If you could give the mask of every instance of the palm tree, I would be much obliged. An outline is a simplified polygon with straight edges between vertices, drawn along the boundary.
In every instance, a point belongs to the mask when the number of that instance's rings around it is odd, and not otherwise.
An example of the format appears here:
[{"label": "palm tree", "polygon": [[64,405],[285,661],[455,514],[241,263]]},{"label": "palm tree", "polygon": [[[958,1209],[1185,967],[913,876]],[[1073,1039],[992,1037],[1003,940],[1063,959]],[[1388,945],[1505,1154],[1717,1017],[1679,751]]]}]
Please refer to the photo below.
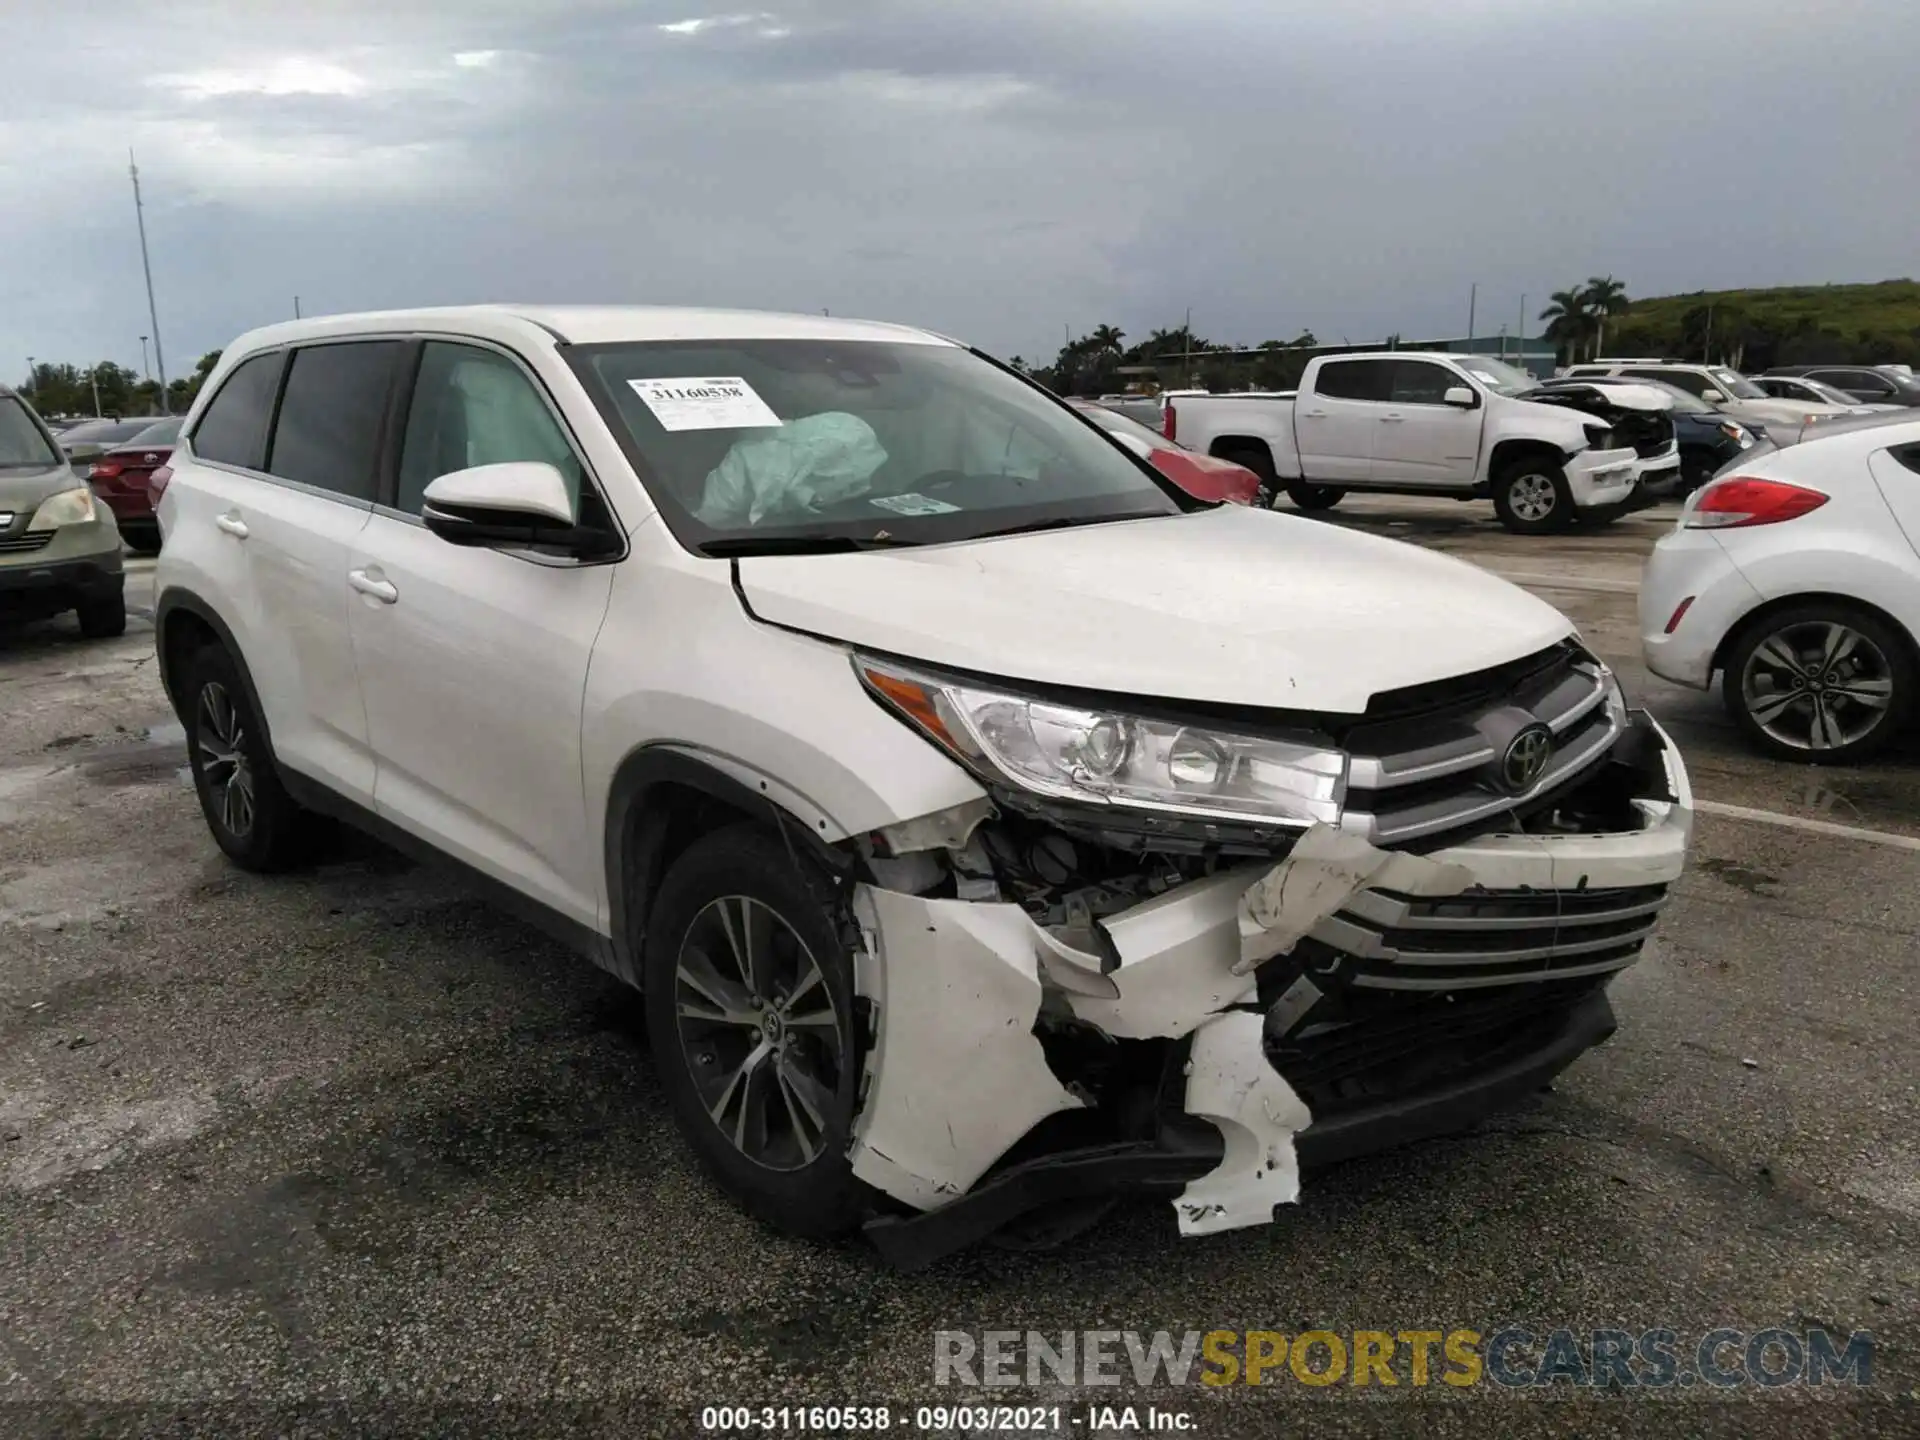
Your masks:
[{"label": "palm tree", "polygon": [[1095,328],[1087,338],[1095,354],[1121,354],[1125,337],[1124,333],[1114,326],[1103,324]]},{"label": "palm tree", "polygon": [[1607,319],[1625,313],[1630,305],[1624,284],[1610,276],[1590,278],[1581,296],[1585,308],[1593,318],[1596,336],[1594,354],[1604,345],[1604,329]]},{"label": "palm tree", "polygon": [[1539,313],[1538,319],[1547,322],[1544,336],[1566,351],[1570,360],[1579,360],[1579,351],[1594,331],[1594,317],[1588,310],[1584,293],[1576,288],[1551,293],[1549,305]]}]

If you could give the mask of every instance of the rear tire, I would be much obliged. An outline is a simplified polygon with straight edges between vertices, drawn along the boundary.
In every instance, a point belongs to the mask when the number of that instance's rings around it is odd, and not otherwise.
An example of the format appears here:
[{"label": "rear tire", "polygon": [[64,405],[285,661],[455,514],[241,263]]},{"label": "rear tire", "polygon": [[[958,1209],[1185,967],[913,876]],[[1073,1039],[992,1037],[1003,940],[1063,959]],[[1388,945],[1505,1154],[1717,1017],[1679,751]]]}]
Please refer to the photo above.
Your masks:
[{"label": "rear tire", "polygon": [[1561,532],[1573,523],[1574,506],[1563,467],[1538,459],[1521,459],[1505,467],[1493,483],[1492,496],[1496,514],[1502,526],[1512,533],[1534,535]]},{"label": "rear tire", "polygon": [[1287,496],[1296,509],[1310,514],[1330,510],[1339,504],[1348,492],[1343,488],[1296,481],[1287,483],[1286,490]]},{"label": "rear tire", "polygon": [[862,1070],[861,1025],[856,1015],[852,956],[834,918],[838,900],[824,874],[775,834],[746,824],[709,835],[692,845],[669,869],[652,902],[641,963],[646,1022],[656,1068],[680,1129],[707,1172],[748,1212],[772,1227],[808,1239],[831,1239],[854,1229],[871,1209],[870,1192],[854,1175],[848,1153]]},{"label": "rear tire", "polygon": [[110,593],[82,599],[75,608],[81,634],[87,639],[107,639],[123,635],[127,625],[127,614],[123,590],[116,589]]},{"label": "rear tire", "polygon": [[189,662],[181,692],[190,771],[203,812],[217,845],[241,868],[263,874],[288,869],[306,857],[316,832],[312,817],[298,806],[281,784],[260,722],[232,657],[219,645],[210,645],[197,652]]},{"label": "rear tire", "polygon": [[1757,749],[1774,758],[1802,763],[1849,764],[1870,759],[1885,749],[1905,727],[1920,693],[1920,679],[1906,634],[1874,614],[1835,601],[1809,601],[1765,614],[1741,629],[1728,652],[1722,682],[1722,699],[1732,719]]},{"label": "rear tire", "polygon": [[1271,509],[1277,505],[1280,491],[1270,452],[1264,445],[1233,445],[1229,444],[1213,452],[1217,457],[1238,464],[1252,472],[1260,482],[1256,503],[1260,508]]}]

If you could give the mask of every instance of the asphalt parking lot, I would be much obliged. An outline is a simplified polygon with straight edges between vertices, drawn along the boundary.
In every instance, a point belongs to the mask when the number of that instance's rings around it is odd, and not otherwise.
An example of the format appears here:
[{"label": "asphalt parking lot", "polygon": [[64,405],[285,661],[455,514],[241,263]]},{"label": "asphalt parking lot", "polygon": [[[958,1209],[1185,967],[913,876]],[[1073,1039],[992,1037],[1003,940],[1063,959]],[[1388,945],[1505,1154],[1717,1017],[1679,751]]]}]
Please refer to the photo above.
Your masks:
[{"label": "asphalt parking lot", "polygon": [[205,834],[151,655],[151,562],[134,562],[127,636],[84,643],[69,619],[0,632],[0,1415],[48,1431],[162,1423],[163,1407],[82,1413],[60,1405],[348,1404],[429,1428],[539,1428],[605,1411],[489,1407],[611,1405],[677,1433],[686,1406],[977,1399],[931,1388],[936,1330],[1493,1329],[1868,1330],[1877,1338],[1869,1392],[1675,1390],[1659,1397],[1284,1387],[1158,1393],[1202,1434],[1269,1433],[1279,1404],[1309,1410],[1316,1433],[1914,1434],[1920,1427],[1920,749],[1866,770],[1796,770],[1746,755],[1714,698],[1653,681],[1638,663],[1633,590],[1640,561],[1671,515],[1647,511],[1601,531],[1537,541],[1503,534],[1482,505],[1351,500],[1334,519],[1447,551],[1502,572],[1561,606],[1684,747],[1701,802],[1694,858],[1648,955],[1613,987],[1621,1031],[1533,1103],[1474,1132],[1308,1176],[1300,1204],[1271,1227],[1182,1242],[1163,1206],[1130,1208],[1061,1252],[968,1254],[918,1276],[892,1274],[861,1245],[826,1250],[779,1238],[743,1218],[697,1173],[667,1120],[628,994],[444,879],[368,844],[347,843],[307,874],[263,880],[228,867]]}]

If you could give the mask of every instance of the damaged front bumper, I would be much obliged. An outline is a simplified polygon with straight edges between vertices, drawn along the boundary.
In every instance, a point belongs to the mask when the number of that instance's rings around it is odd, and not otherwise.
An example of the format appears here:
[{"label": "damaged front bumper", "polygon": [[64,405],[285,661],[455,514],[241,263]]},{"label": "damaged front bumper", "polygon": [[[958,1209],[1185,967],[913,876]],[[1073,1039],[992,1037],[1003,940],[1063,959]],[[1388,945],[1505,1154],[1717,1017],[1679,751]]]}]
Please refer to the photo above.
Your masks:
[{"label": "damaged front bumper", "polygon": [[1651,717],[1635,714],[1650,779],[1597,830],[1579,805],[1422,855],[1381,849],[1333,827],[1315,826],[1281,859],[1221,870],[1077,926],[1044,926],[1014,900],[941,898],[863,883],[853,897],[864,944],[856,979],[875,1016],[866,1083],[850,1153],[855,1174],[899,1204],[867,1227],[876,1245],[898,1265],[921,1265],[1037,1214],[1068,1212],[1125,1191],[1169,1198],[1185,1235],[1270,1222],[1277,1205],[1297,1200],[1300,1168],[1460,1128],[1534,1090],[1614,1029],[1605,984],[1635,960],[1683,863],[1693,818],[1690,788],[1679,754]]}]

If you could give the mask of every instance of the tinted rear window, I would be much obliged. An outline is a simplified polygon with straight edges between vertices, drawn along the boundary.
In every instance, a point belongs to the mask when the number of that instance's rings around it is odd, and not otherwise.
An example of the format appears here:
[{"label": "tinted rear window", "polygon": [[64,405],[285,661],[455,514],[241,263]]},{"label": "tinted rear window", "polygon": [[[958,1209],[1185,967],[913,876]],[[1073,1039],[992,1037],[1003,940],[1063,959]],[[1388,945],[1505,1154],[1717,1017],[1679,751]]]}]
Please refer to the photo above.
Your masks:
[{"label": "tinted rear window", "polygon": [[396,363],[402,347],[399,341],[368,341],[313,346],[295,351],[280,405],[267,465],[270,474],[358,500],[375,499],[380,432]]},{"label": "tinted rear window", "polygon": [[1384,401],[1388,399],[1391,384],[1392,362],[1373,360],[1326,362],[1319,372],[1314,384],[1314,393],[1331,398],[1371,401]]},{"label": "tinted rear window", "polygon": [[201,459],[252,469],[260,469],[268,421],[284,357],[277,352],[247,359],[228,377],[197,424],[191,438],[194,454]]}]

